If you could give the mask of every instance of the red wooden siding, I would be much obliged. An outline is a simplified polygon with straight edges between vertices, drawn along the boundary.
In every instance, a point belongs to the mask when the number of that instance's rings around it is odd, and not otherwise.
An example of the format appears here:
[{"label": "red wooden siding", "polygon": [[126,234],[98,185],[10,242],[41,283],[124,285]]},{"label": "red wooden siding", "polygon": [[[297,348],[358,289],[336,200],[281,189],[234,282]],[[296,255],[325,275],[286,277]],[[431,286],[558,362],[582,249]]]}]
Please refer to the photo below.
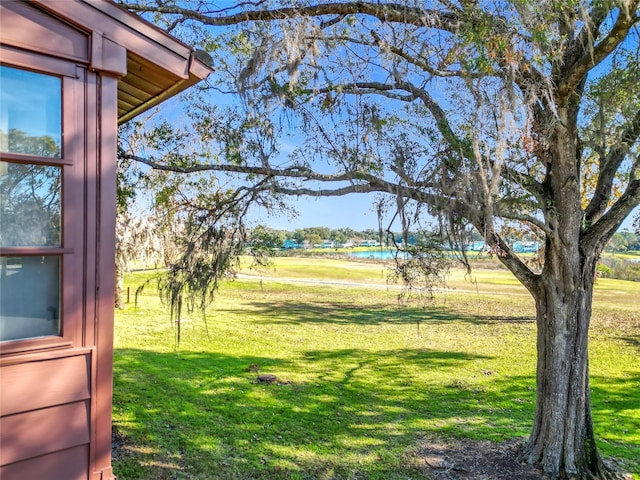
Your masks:
[{"label": "red wooden siding", "polygon": [[89,448],[86,444],[62,451],[12,464],[2,468],[0,476],[3,480],[87,480],[89,468]]},{"label": "red wooden siding", "polygon": [[0,476],[3,480],[16,479],[74,479],[87,478],[88,458],[91,424],[90,406],[91,390],[91,351],[78,355],[1,366],[2,388],[0,392]]},{"label": "red wooden siding", "polygon": [[[64,358],[36,361],[18,364],[1,366],[0,375],[2,379],[2,387],[0,391],[0,413],[1,417],[46,407],[89,399],[91,394],[90,379],[91,358],[89,354],[84,354]],[[4,428],[4,419],[1,419],[2,424]]]},{"label": "red wooden siding", "polygon": [[9,416],[2,419],[2,431],[0,435],[2,442],[2,453],[0,460],[3,466],[23,460],[40,456],[89,443],[89,401],[83,401],[41,409]]}]

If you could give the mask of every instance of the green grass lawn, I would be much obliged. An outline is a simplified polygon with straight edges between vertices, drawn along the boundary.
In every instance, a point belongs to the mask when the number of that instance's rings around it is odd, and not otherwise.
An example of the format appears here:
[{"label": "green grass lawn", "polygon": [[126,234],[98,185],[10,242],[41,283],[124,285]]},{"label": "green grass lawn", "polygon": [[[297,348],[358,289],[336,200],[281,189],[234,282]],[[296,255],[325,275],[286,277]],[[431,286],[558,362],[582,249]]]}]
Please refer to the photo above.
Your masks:
[{"label": "green grass lawn", "polygon": [[[528,436],[535,408],[535,329],[532,300],[506,271],[476,271],[472,282],[454,270],[448,289],[428,305],[398,306],[398,288],[385,288],[386,274],[379,264],[313,259],[282,258],[275,269],[261,272],[264,278],[242,278],[224,285],[205,322],[198,314],[184,315],[179,349],[166,309],[148,288],[136,307],[132,303],[117,314],[114,384],[114,424],[123,443],[113,463],[118,479],[422,479],[420,445],[424,438],[466,438],[499,441]],[[602,455],[618,459],[640,480],[640,283],[598,280],[591,339],[592,404],[596,431]],[[289,279],[317,278],[344,283],[316,285],[278,281],[277,277]],[[255,383],[256,376],[263,373],[275,374],[279,384]],[[132,289],[151,274],[142,272],[127,277]]]}]

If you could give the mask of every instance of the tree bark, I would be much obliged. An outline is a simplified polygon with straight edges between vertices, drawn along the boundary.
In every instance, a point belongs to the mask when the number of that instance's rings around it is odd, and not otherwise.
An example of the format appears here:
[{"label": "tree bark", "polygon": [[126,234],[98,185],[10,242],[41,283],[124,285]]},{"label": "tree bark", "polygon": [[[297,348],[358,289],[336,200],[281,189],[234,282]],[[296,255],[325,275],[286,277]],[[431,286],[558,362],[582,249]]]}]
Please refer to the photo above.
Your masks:
[{"label": "tree bark", "polygon": [[535,300],[537,324],[537,404],[533,430],[524,451],[524,458],[531,464],[538,465],[550,479],[598,480],[619,478],[606,467],[597,451],[592,422],[589,381],[588,336],[591,315],[596,263],[605,240],[586,246],[581,243],[583,232],[578,175],[580,153],[577,144],[577,110],[572,105],[558,110],[559,121],[556,125],[548,160],[549,167],[546,185],[550,206],[545,216],[551,232],[547,237],[545,248],[545,263],[536,285],[531,291]]},{"label": "tree bark", "polygon": [[[595,272],[595,260],[591,258],[577,264],[555,258],[565,264],[560,269],[569,269],[580,279],[574,291],[570,291],[560,286],[551,269],[546,269],[540,280],[539,289],[535,296],[538,335],[537,394],[537,404],[533,430],[524,452],[525,459],[531,464],[539,465],[551,479],[568,478],[581,479],[611,479],[617,477],[605,467],[597,451],[592,422],[589,385],[588,350],[588,332],[592,306],[593,283]],[[552,254],[547,257],[560,257]]]}]

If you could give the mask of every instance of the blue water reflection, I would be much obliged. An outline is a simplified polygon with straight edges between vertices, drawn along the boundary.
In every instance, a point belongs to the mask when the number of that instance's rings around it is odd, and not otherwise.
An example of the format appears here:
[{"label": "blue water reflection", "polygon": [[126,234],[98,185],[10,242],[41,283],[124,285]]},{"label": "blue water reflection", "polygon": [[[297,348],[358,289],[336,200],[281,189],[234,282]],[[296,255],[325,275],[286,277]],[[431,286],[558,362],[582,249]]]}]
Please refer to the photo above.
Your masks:
[{"label": "blue water reflection", "polygon": [[389,260],[394,259],[397,255],[401,257],[407,253],[399,252],[397,250],[387,249],[383,249],[383,250],[352,252],[347,255],[358,258],[364,258],[380,260]]}]

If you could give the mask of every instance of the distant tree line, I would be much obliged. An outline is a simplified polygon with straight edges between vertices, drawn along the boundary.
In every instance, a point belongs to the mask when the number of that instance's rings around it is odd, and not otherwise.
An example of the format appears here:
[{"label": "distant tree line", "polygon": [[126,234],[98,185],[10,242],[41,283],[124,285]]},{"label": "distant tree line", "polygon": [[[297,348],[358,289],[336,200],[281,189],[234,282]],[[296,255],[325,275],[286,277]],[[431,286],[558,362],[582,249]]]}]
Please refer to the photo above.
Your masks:
[{"label": "distant tree line", "polygon": [[[400,232],[381,231],[377,229],[354,230],[350,227],[334,229],[327,227],[310,227],[291,230],[273,229],[261,225],[251,231],[251,241],[262,243],[266,241],[273,247],[281,247],[288,241],[292,241],[299,245],[315,245],[320,244],[324,241],[334,242],[336,246],[342,246],[350,243],[356,246],[365,241],[375,241],[381,245],[390,247],[406,238],[407,243],[416,243],[426,234],[422,232],[410,232],[406,235]],[[478,241],[483,238],[474,231],[468,240],[473,241]]]},{"label": "distant tree line", "polygon": [[[338,246],[352,243],[357,247],[362,241],[373,240],[384,246],[392,247],[394,241],[399,243],[404,239],[404,234],[397,232],[380,231],[372,228],[363,230],[355,230],[349,227],[334,229],[322,226],[302,228],[293,230],[275,229],[263,226],[258,226],[251,231],[250,238],[255,244],[259,244],[274,248],[282,247],[288,241],[292,241],[299,245],[316,245],[326,241],[334,242]],[[640,233],[624,229],[614,234],[604,250],[611,253],[640,252]],[[534,240],[523,233],[512,231],[507,236],[508,240],[512,242]],[[407,237],[408,243],[416,243],[426,233],[422,232],[409,232]],[[467,239],[468,243],[482,241],[482,236],[475,231],[470,231]]]},{"label": "distant tree line", "polygon": [[634,232],[627,230],[623,230],[614,234],[610,241],[608,243],[605,249],[606,252],[618,253],[629,252],[640,252],[640,233]]}]

